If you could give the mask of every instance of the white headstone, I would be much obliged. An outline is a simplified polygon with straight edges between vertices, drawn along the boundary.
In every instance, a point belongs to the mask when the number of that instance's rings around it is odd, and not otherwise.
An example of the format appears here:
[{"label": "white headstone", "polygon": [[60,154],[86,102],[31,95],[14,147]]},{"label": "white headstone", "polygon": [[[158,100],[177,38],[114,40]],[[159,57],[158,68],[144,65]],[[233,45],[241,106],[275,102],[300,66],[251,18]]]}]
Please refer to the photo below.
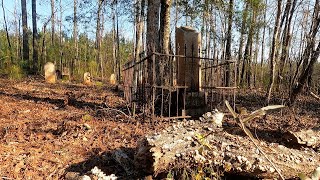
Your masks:
[{"label": "white headstone", "polygon": [[110,84],[115,85],[116,83],[116,78],[115,74],[111,74],[110,79]]},{"label": "white headstone", "polygon": [[84,73],[83,79],[83,83],[86,85],[91,85],[92,84],[91,77],[91,76],[89,72],[85,72],[87,73]]},{"label": "white headstone", "polygon": [[55,83],[56,81],[56,75],[55,66],[52,62],[48,62],[44,65],[45,77],[45,81],[48,83]]}]

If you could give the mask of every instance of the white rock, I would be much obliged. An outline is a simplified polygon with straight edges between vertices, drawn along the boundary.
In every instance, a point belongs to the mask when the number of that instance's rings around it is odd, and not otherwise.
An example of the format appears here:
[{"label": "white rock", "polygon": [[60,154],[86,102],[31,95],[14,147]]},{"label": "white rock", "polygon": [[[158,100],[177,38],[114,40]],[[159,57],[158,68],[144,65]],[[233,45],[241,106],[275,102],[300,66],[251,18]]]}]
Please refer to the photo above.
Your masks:
[{"label": "white rock", "polygon": [[80,178],[82,180],[91,180],[91,178],[89,176],[85,175]]},{"label": "white rock", "polygon": [[271,173],[275,172],[275,169],[272,167],[270,167],[269,170]]},{"label": "white rock", "polygon": [[245,161],[244,169],[247,171],[249,171],[252,167],[252,165],[249,161]]},{"label": "white rock", "polygon": [[319,180],[320,178],[320,165],[319,167],[315,169],[311,177],[312,179],[313,180]]}]

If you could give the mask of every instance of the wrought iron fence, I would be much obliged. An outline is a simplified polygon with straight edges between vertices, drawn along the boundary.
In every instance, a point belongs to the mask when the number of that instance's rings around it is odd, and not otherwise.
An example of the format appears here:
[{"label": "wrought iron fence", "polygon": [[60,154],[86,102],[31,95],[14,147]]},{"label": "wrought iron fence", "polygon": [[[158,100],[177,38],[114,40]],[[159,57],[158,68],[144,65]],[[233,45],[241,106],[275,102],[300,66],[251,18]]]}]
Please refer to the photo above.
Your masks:
[{"label": "wrought iron fence", "polygon": [[[226,99],[234,103],[236,94],[237,85],[236,74],[236,62],[231,60],[226,60],[220,61],[215,58],[194,56],[194,49],[192,45],[192,56],[169,54],[164,54],[156,52],[152,52],[146,56],[145,53],[141,53],[139,59],[130,61],[123,66],[123,83],[125,99],[130,103],[134,113],[142,113],[144,117],[154,119],[158,118],[167,119],[189,118],[192,116],[198,116],[197,111],[201,111],[205,112],[219,106]],[[225,78],[228,70],[231,77],[228,86],[225,86],[226,82]],[[187,54],[187,49],[185,45],[183,54]],[[200,55],[200,49],[197,49],[198,53]]]}]

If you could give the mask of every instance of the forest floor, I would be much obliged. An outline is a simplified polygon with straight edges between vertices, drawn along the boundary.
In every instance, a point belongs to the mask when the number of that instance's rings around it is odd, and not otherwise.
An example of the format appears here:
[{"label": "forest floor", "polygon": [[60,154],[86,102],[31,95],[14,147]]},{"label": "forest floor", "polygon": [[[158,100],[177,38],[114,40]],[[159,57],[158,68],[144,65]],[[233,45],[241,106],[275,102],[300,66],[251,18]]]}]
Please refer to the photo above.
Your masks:
[{"label": "forest floor", "polygon": [[[0,179],[64,179],[67,172],[78,172],[85,174],[96,166],[108,175],[113,174],[122,179],[133,179],[125,176],[125,171],[115,162],[111,156],[113,152],[120,149],[132,159],[138,140],[147,134],[160,131],[170,125],[167,121],[154,123],[144,122],[139,118],[133,119],[128,116],[129,112],[126,102],[123,100],[121,92],[117,91],[114,86],[108,85],[85,86],[80,83],[66,83],[48,84],[41,78],[32,78],[16,81],[0,78]],[[254,121],[250,127],[260,139],[268,142],[283,143],[283,131],[306,129],[312,128],[320,124],[320,103],[308,96],[299,97],[295,110],[285,109],[269,115],[264,119]],[[262,107],[264,100],[262,93],[253,93],[241,92],[236,100],[250,111]],[[280,103],[281,99],[274,100]]]}]

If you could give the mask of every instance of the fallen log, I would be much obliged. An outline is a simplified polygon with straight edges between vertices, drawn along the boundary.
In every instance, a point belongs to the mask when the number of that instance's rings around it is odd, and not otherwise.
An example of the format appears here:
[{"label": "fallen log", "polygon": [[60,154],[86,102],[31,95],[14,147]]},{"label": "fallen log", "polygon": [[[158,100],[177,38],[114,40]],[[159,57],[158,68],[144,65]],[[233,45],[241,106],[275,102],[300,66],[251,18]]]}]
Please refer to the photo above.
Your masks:
[{"label": "fallen log", "polygon": [[[216,127],[212,123],[208,123],[192,121],[184,121],[173,125],[160,133],[145,136],[138,144],[135,155],[134,161],[136,168],[148,174],[156,175],[160,173],[167,172],[172,169],[176,168],[193,167],[208,165],[214,169],[220,169],[223,171],[229,171],[236,174],[262,178],[278,178],[279,176],[271,165],[248,137],[244,137],[230,134],[222,128]],[[267,156],[277,167],[285,178],[290,178],[297,177],[299,173],[309,174],[319,166],[320,158],[320,154],[310,149],[300,150],[294,149],[290,149],[282,145],[273,143],[269,144],[262,141],[257,141],[261,149]]]}]

